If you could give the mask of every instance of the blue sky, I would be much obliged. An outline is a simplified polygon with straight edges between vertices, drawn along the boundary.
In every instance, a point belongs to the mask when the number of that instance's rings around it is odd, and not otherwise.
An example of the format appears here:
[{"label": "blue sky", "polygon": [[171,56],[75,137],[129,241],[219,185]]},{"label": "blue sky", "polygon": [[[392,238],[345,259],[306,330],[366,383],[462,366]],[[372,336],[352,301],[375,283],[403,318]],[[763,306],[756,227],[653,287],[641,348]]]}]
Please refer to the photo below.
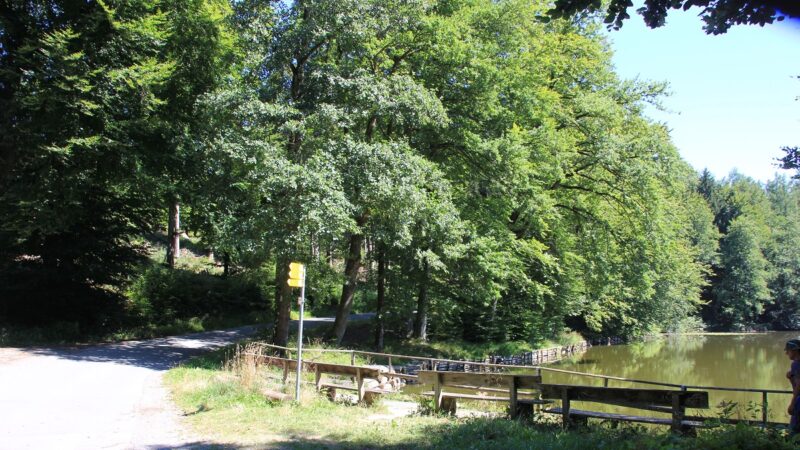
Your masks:
[{"label": "blue sky", "polygon": [[774,160],[782,155],[781,146],[800,146],[800,74],[800,21],[783,22],[763,27],[742,25],[732,27],[726,34],[715,36],[705,34],[695,8],[688,11],[670,10],[666,26],[649,30],[631,7],[631,18],[625,22],[621,30],[609,32],[617,71],[622,77],[668,81],[672,95],[662,101],[668,112],[650,110],[648,116],[667,125],[683,158],[699,171],[706,167],[719,179],[735,169],[762,182],[771,179],[779,171]]}]

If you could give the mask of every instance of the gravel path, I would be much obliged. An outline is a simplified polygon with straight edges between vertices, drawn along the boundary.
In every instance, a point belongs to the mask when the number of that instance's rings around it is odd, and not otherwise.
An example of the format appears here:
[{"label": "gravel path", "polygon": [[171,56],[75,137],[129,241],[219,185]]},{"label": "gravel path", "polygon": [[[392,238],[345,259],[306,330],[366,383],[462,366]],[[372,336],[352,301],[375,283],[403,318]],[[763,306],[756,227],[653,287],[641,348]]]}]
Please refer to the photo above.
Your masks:
[{"label": "gravel path", "polygon": [[[62,348],[36,348],[26,349],[0,348],[0,450],[41,449],[132,449],[191,448],[195,442],[181,425],[181,414],[172,404],[161,380],[162,374],[177,363],[210,350],[228,345],[253,334],[258,328],[250,326],[228,330],[149,340],[90,346]],[[306,328],[332,321],[328,318],[307,320]],[[371,314],[351,316],[351,320],[369,318]]]}]

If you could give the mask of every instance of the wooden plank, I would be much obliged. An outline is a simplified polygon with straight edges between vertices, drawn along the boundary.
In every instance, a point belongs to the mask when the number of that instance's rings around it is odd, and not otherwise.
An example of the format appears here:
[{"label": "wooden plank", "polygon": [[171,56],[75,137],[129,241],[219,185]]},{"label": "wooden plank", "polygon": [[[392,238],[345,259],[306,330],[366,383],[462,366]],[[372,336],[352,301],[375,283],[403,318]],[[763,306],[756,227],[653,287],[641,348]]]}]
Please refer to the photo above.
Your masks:
[{"label": "wooden plank", "polygon": [[287,401],[292,399],[291,395],[279,392],[266,389],[264,389],[260,392],[266,397],[273,400],[280,401]]},{"label": "wooden plank", "polygon": [[[320,384],[320,390],[325,389],[337,389],[353,391],[358,391],[358,387],[354,385],[341,384],[333,383],[324,383],[326,382]],[[367,392],[377,394],[390,394],[395,392],[393,391],[385,390],[374,388],[364,388],[364,392],[367,393]]]},{"label": "wooden plank", "polygon": [[554,402],[552,400],[534,399],[536,398],[532,399],[518,399],[518,404],[540,405],[551,404]]},{"label": "wooden plank", "polygon": [[[367,378],[376,379],[383,374],[387,373],[378,369],[360,366],[353,366],[329,363],[303,361],[304,368],[308,370],[312,370],[316,371],[318,366],[321,372],[329,374],[352,376],[356,376],[359,371],[361,372],[363,377]],[[285,368],[285,370],[296,370],[297,364],[296,360],[270,356],[262,356],[261,362],[270,365]]]},{"label": "wooden plank", "polygon": [[632,408],[645,410],[667,414],[672,414],[672,407],[651,405],[639,404],[632,404],[621,401],[605,401],[604,404],[617,406],[622,407]]},{"label": "wooden plank", "polygon": [[648,389],[618,388],[610,388],[591,386],[559,385],[551,384],[541,384],[541,390],[543,398],[561,398],[565,390],[569,392],[569,398],[574,401],[583,401],[604,403],[611,402],[624,402],[629,405],[673,406],[672,394],[677,394],[684,407],[697,408],[708,408],[708,393],[700,391],[683,391]]},{"label": "wooden plank", "polygon": [[[458,398],[475,400],[496,401],[501,401],[508,402],[510,398],[506,397],[492,396],[478,395],[442,392],[442,398]],[[553,404],[552,400],[530,399],[522,398],[518,400],[518,404]],[[435,391],[424,391],[419,393],[419,395],[426,396],[435,396]]]},{"label": "wooden plank", "polygon": [[[616,414],[572,409],[569,414],[574,416],[607,420],[634,422],[672,426],[672,418],[662,418]],[[691,420],[681,420],[681,426],[686,427],[707,427],[703,421]],[[555,407],[543,410],[543,412],[547,413],[564,415],[562,408]]]},{"label": "wooden plank", "polygon": [[488,373],[448,372],[426,371],[420,371],[418,375],[420,382],[427,384],[433,384],[437,373],[442,375],[440,381],[443,386],[475,386],[475,388],[488,387],[497,387],[508,388],[511,379],[517,378],[517,385],[518,389],[537,389],[541,381],[541,376],[535,375],[520,375]]},{"label": "wooden plank", "polygon": [[260,360],[261,363],[282,368],[286,367],[290,370],[296,370],[297,361],[279,357],[269,356],[262,356]]},{"label": "wooden plank", "polygon": [[358,391],[358,387],[353,385],[341,384],[325,382],[320,384],[320,389],[327,389],[329,388],[347,390],[354,391]]},{"label": "wooden plank", "polygon": [[343,375],[357,377],[359,373],[365,378],[377,379],[382,373],[379,369],[357,366],[352,366],[328,363],[318,363],[313,363],[319,367],[321,372],[328,374]]},{"label": "wooden plank", "polygon": [[469,399],[470,400],[493,401],[504,402],[509,402],[510,399],[507,397],[485,396],[479,395],[461,394],[453,393],[443,393],[442,396],[444,398]]}]

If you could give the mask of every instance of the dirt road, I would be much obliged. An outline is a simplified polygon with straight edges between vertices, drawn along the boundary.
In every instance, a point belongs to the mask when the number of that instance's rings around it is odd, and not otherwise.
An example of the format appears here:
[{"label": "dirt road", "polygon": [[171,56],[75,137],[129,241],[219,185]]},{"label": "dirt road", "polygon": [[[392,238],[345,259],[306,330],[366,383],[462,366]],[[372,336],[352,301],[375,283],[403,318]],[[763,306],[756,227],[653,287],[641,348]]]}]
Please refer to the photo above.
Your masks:
[{"label": "dirt road", "polygon": [[[257,330],[253,327],[243,327],[237,329],[142,341],[69,348],[0,349],[0,450],[41,449],[148,449],[190,447],[194,441],[182,427],[180,413],[171,403],[161,380],[162,374],[177,363],[215,348],[227,345],[250,335]],[[306,326],[310,328],[332,319],[311,319]],[[350,319],[363,319],[371,315],[357,315]]]}]

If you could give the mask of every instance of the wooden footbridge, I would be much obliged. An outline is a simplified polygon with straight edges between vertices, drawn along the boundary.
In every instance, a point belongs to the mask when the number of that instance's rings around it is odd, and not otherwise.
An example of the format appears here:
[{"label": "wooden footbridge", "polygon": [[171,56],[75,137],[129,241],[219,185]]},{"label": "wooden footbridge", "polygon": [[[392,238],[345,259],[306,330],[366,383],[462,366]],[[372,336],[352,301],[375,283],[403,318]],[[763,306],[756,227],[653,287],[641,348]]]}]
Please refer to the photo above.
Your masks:
[{"label": "wooden footbridge", "polygon": [[[435,410],[456,413],[458,400],[507,403],[510,418],[528,417],[535,413],[559,415],[564,426],[586,423],[589,418],[613,422],[632,422],[669,426],[675,432],[684,433],[693,429],[712,426],[722,423],[732,424],[741,422],[764,427],[785,427],[786,423],[769,422],[769,395],[790,395],[792,391],[683,385],[594,374],[559,369],[537,365],[516,365],[444,359],[351,350],[305,348],[304,353],[313,354],[338,353],[350,354],[350,365],[324,363],[311,358],[304,361],[304,369],[315,374],[317,391],[327,390],[330,397],[335,397],[336,390],[352,390],[357,392],[358,400],[369,404],[378,395],[389,393],[385,390],[365,387],[365,379],[401,378],[410,384],[422,385],[422,390],[418,394],[432,397]],[[756,406],[762,417],[749,420],[706,416],[695,411],[709,409],[709,391],[749,392],[761,395],[761,404]],[[296,361],[292,359],[293,349],[257,342],[259,356],[264,364],[280,367],[284,373],[284,383],[289,370],[296,370]],[[648,412],[632,414],[573,408],[574,402],[606,405],[601,409],[620,408]],[[574,385],[550,383],[547,374],[570,374],[586,380],[586,384]],[[403,370],[395,370],[398,361],[412,361],[411,366],[421,368],[413,374]],[[324,374],[336,378],[350,378],[350,383],[339,381],[322,382]],[[630,386],[643,385],[649,387],[609,387],[610,382]],[[275,351],[283,352],[286,357],[264,356]],[[369,364],[356,365],[357,358],[364,360]],[[369,363],[384,364],[377,368]]]}]

